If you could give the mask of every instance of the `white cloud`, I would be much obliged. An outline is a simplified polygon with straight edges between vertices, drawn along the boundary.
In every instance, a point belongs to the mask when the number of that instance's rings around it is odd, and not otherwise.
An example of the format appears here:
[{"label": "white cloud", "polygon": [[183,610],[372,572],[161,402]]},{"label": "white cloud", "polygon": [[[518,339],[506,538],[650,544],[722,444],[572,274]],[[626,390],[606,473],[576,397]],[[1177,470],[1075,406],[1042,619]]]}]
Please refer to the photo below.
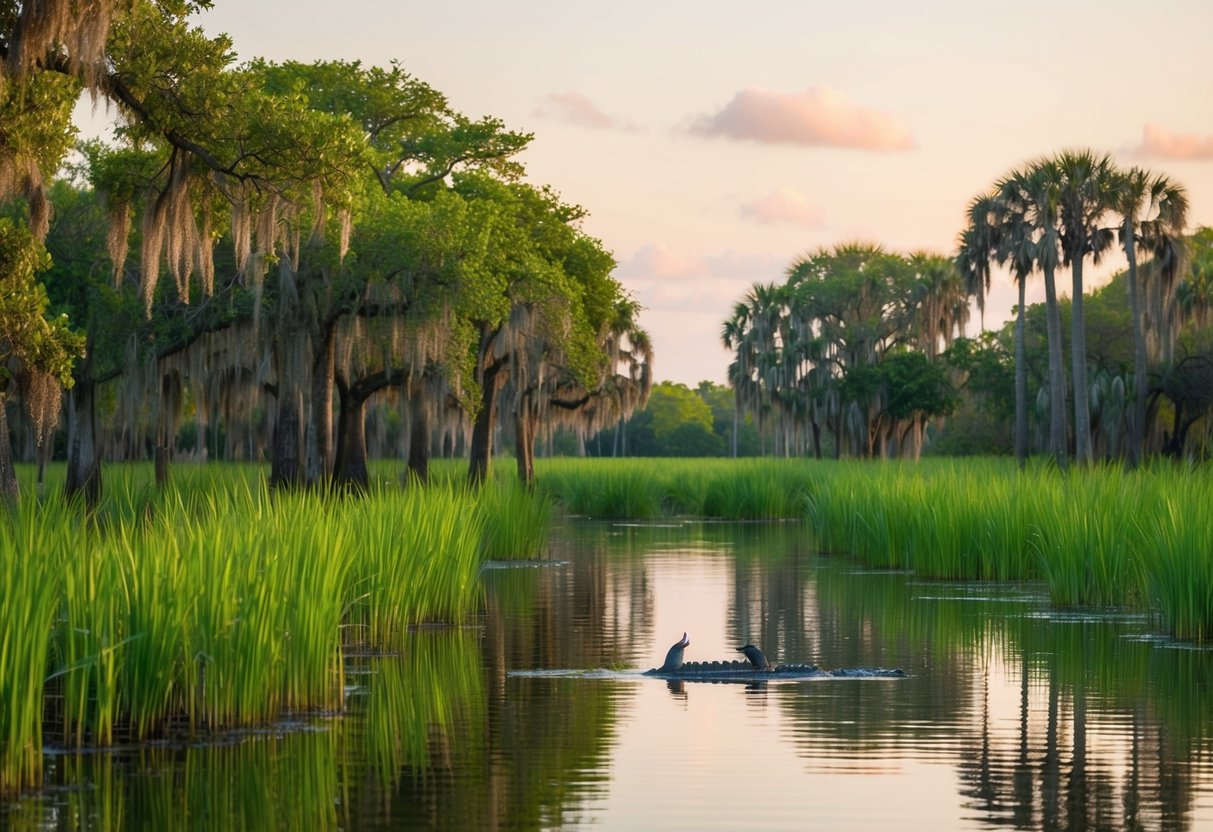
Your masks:
[{"label": "white cloud", "polygon": [[916,146],[910,129],[893,116],[861,106],[834,89],[819,85],[794,93],[781,93],[754,86],[741,90],[718,113],[701,116],[693,121],[690,131],[705,136],[722,136],[737,140],[751,140],[763,143],[839,147],[878,151],[906,150]]}]

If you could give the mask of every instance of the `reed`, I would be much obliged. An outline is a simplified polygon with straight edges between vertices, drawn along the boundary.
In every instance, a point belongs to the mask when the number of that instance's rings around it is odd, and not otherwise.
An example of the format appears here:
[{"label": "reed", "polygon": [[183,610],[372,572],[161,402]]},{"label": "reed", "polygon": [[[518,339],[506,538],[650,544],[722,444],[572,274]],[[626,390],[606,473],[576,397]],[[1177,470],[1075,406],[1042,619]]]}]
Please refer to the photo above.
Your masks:
[{"label": "reed", "polygon": [[149,489],[150,466],[112,467],[102,504],[86,514],[50,486],[43,500],[29,500],[0,523],[0,702],[0,793],[10,793],[39,782],[43,731],[72,746],[105,745],[124,739],[140,740],[176,732],[268,723],[289,712],[337,711],[344,707],[344,652],[353,644],[394,650],[410,626],[425,622],[459,622],[480,607],[481,591],[477,577],[487,549],[504,544],[486,533],[486,517],[501,511],[525,513],[520,532],[496,517],[520,547],[537,546],[550,507],[526,495],[471,491],[447,485],[406,489],[378,484],[362,497],[318,492],[270,493],[254,466],[183,467],[166,490]]},{"label": "reed", "polygon": [[664,499],[669,490],[658,475],[657,463],[649,461],[595,459],[591,460],[544,460],[544,464],[537,463],[537,478],[543,493],[552,497],[570,514],[597,519],[652,519],[662,515]]},{"label": "reed", "polygon": [[25,510],[0,519],[0,706],[0,793],[7,794],[38,784],[42,770],[42,713],[50,630],[59,600],[50,565],[63,557],[71,542],[71,516],[59,506],[50,510]]},{"label": "reed", "polygon": [[1167,491],[1157,496],[1153,523],[1140,523],[1145,544],[1142,556],[1143,580],[1150,598],[1159,611],[1165,629],[1178,638],[1203,643],[1213,640],[1213,527],[1206,520],[1208,508],[1213,497],[1213,483],[1206,477],[1173,481]]},{"label": "reed", "polygon": [[1151,513],[1149,484],[1138,475],[1127,476],[1119,470],[1098,469],[1053,477],[1049,484],[1051,491],[1045,499],[1038,499],[1034,514],[1037,531],[1034,543],[1053,603],[1058,606],[1127,606],[1140,604],[1144,598],[1142,563],[1145,547],[1141,535],[1143,515]]},{"label": "reed", "polygon": [[478,608],[481,597],[477,577],[482,560],[483,516],[477,511],[475,493],[449,485],[433,485],[399,492],[379,489],[354,502],[349,508],[353,557],[351,579],[355,592],[348,615],[349,623],[364,634],[362,640],[373,649],[392,649],[409,626],[428,622],[460,620]]},{"label": "reed", "polygon": [[523,488],[514,478],[492,482],[478,494],[477,508],[483,527],[482,555],[488,560],[505,560],[536,557],[546,549],[554,503],[548,495]]},{"label": "reed", "polygon": [[1046,463],[1034,463],[1021,472],[1011,460],[924,460],[919,463],[785,460],[541,460],[538,477],[545,492],[570,513],[605,518],[649,519],[663,513],[734,519],[769,519],[788,515],[807,518],[821,551],[852,554],[879,568],[911,569],[922,577],[958,580],[1045,580],[1056,606],[1123,606],[1156,609],[1168,633],[1203,643],[1213,633],[1212,540],[1202,519],[1213,500],[1213,471],[1163,462],[1129,473],[1114,465],[1060,472]]}]

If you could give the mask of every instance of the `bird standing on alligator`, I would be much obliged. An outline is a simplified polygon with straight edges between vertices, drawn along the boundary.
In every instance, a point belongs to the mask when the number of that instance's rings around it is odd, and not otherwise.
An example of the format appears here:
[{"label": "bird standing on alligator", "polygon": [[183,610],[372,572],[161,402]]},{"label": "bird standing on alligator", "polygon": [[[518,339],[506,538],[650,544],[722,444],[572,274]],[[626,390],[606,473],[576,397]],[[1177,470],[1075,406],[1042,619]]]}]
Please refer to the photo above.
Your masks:
[{"label": "bird standing on alligator", "polygon": [[769,670],[773,668],[765,656],[762,650],[753,644],[748,643],[743,646],[736,649],[743,653],[752,665],[759,670]]}]

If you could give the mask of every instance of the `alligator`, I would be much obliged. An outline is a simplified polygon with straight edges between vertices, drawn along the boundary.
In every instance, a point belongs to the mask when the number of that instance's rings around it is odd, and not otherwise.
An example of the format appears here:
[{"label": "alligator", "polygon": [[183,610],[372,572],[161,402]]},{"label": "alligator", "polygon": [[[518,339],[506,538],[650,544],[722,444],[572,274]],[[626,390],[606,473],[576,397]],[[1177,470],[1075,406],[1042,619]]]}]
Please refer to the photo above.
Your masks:
[{"label": "alligator", "polygon": [[824,670],[815,664],[770,664],[760,649],[750,643],[737,649],[748,657],[746,661],[683,662],[683,652],[690,642],[686,633],[671,647],[662,666],[645,671],[643,675],[670,680],[723,682],[755,682],[773,680],[792,680],[822,678],[898,678],[906,676],[902,669],[859,668]]},{"label": "alligator", "polygon": [[823,678],[899,678],[907,675],[903,670],[880,668],[852,668],[825,670],[814,664],[783,664],[765,669],[758,668],[747,661],[686,662],[676,668],[655,668],[645,671],[643,675],[670,680],[724,682],[748,682],[793,680]]}]

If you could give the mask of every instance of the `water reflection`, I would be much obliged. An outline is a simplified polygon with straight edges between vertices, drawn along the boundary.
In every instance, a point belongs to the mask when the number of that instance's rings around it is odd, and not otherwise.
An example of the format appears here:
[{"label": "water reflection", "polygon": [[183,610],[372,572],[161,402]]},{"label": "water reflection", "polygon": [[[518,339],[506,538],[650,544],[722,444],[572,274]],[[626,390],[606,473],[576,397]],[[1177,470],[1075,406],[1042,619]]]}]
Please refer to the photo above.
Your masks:
[{"label": "water reflection", "polygon": [[[571,523],[554,537],[554,567],[486,571],[487,610],[474,628],[415,632],[399,656],[351,659],[348,714],[224,737],[217,742],[50,756],[42,794],[0,807],[0,827],[19,829],[528,829],[566,828],[925,829],[1199,829],[1213,821],[1213,654],[1142,637],[1150,622],[1117,614],[1056,615],[1036,586],[923,583],[903,573],[863,571],[846,559],[816,556],[797,525],[685,524],[678,528]],[[607,676],[513,675],[512,671],[651,668],[684,629],[692,636],[687,660],[728,659],[747,640],[760,644],[772,660],[837,667],[904,667],[908,678],[717,684]]]}]

